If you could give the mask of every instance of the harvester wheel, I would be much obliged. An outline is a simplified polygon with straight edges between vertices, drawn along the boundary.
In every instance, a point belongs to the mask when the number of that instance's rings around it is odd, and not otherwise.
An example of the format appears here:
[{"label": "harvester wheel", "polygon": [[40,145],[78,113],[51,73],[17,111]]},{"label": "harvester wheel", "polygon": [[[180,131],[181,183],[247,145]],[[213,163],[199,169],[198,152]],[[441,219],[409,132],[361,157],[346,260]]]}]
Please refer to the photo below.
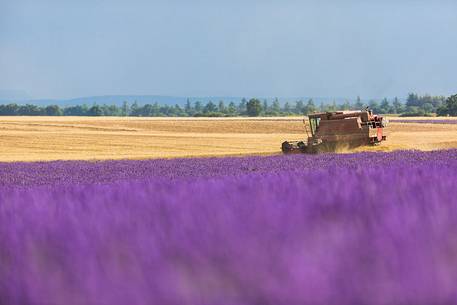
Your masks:
[{"label": "harvester wheel", "polygon": [[291,144],[287,141],[286,141],[282,143],[282,147],[281,148],[283,153],[290,153],[292,151],[292,147]]}]

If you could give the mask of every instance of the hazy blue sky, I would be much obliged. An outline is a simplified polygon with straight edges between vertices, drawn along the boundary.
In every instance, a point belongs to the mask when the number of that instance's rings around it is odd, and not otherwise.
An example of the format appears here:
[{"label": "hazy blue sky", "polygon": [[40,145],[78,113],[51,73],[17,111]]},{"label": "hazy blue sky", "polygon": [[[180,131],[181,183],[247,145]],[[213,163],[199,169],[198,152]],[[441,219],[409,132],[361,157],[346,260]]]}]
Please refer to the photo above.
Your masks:
[{"label": "hazy blue sky", "polygon": [[363,97],[404,96],[410,91],[437,94],[457,93],[457,1],[348,0],[320,1],[269,0],[183,1],[100,1],[0,0],[0,89],[24,90],[33,98],[63,98],[94,95],[119,94],[154,94],[188,96],[334,96],[351,97],[359,95]]}]

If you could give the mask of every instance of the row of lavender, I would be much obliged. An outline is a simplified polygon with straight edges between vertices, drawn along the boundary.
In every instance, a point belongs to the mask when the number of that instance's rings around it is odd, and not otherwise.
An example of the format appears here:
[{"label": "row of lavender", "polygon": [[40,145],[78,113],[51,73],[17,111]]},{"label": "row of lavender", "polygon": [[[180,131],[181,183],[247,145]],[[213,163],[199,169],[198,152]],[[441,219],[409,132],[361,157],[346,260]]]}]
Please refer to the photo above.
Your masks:
[{"label": "row of lavender", "polygon": [[449,119],[450,120],[438,119],[412,119],[408,120],[402,119],[391,119],[390,121],[393,123],[415,123],[434,124],[457,124],[457,120],[453,120]]},{"label": "row of lavender", "polygon": [[280,155],[264,157],[224,158],[173,159],[165,160],[133,160],[89,162],[85,161],[63,161],[27,163],[23,162],[13,163],[0,163],[0,188],[64,185],[62,186],[71,186],[83,184],[104,184],[119,181],[146,180],[155,180],[159,179],[170,180],[192,180],[198,177],[205,178],[212,178],[228,176],[238,176],[251,173],[288,172],[308,172],[318,170],[334,170],[350,168],[362,170],[371,167],[381,167],[394,165],[415,166],[430,164],[446,166],[450,159],[457,159],[457,151],[452,149],[447,151],[434,151],[425,153],[416,151],[399,151],[391,153],[324,154],[319,156],[307,155]]},{"label": "row of lavender", "polygon": [[103,162],[65,162],[0,165],[2,185],[0,195],[0,304],[449,304],[457,302],[455,283],[457,279],[457,200],[454,194],[457,187],[457,150],[431,152],[406,152],[371,154],[233,158]]}]

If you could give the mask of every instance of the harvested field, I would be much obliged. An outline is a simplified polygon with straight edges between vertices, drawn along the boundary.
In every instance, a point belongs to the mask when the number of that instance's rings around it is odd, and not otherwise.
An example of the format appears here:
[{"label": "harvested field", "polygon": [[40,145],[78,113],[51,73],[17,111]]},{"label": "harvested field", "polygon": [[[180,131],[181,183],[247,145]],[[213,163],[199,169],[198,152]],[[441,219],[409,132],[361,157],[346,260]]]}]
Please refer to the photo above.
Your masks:
[{"label": "harvested field", "polygon": [[[259,154],[274,154],[280,152],[280,144],[285,140],[296,140],[304,138],[305,134],[301,117],[275,118],[149,118],[37,117],[0,117],[0,161],[79,160],[167,158],[180,157],[213,156]],[[390,151],[404,149],[432,150],[450,148],[457,148],[457,124],[396,123],[393,120],[388,129],[389,134],[388,141],[381,146],[360,148],[355,151]],[[340,152],[347,152],[343,148]]]}]

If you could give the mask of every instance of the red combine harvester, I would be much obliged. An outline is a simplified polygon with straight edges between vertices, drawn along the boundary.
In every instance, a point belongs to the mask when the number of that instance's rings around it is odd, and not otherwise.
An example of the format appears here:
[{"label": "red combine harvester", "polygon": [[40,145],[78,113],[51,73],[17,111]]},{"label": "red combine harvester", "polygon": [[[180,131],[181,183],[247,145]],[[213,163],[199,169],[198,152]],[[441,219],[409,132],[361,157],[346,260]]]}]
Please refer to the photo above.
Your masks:
[{"label": "red combine harvester", "polygon": [[324,151],[334,151],[340,148],[352,148],[365,145],[377,145],[386,140],[386,136],[384,132],[387,122],[382,116],[373,115],[372,111],[368,109],[361,111],[343,111],[319,113],[315,113],[308,116],[309,120],[309,127],[304,119],[305,128],[308,138],[304,141],[286,141],[282,143],[282,151],[285,153],[316,153]]}]

